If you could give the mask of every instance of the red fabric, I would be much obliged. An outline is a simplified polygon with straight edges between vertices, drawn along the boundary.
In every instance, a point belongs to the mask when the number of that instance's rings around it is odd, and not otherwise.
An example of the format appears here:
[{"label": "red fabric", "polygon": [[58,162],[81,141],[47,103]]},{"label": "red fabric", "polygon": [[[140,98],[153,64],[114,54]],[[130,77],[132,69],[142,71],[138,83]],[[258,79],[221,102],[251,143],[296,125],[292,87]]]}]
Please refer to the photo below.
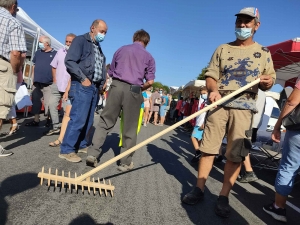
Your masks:
[{"label": "red fabric", "polygon": [[184,116],[189,116],[190,114],[190,109],[189,111],[190,105],[190,103],[186,103],[183,108],[184,112]]},{"label": "red fabric", "polygon": [[283,42],[269,46],[268,47],[271,53],[273,62],[274,64],[274,69],[276,70],[291,64],[298,62],[300,62],[300,44],[299,40],[298,42],[293,40],[290,40]]},{"label": "red fabric", "polygon": [[177,103],[176,108],[178,110],[180,110],[182,105],[183,100],[179,100]]}]

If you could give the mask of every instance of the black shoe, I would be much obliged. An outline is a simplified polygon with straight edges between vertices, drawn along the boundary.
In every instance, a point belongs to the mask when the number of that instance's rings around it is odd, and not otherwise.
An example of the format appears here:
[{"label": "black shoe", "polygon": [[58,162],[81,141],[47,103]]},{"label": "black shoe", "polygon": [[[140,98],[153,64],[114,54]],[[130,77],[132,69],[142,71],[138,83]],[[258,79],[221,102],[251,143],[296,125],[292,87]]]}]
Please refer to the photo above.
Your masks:
[{"label": "black shoe", "polygon": [[276,220],[283,222],[287,222],[286,213],[286,209],[278,208],[277,210],[274,206],[274,203],[270,203],[272,204],[267,205],[266,204],[263,208],[264,211],[270,215]]},{"label": "black shoe", "polygon": [[56,129],[51,129],[48,131],[44,132],[44,135],[49,136],[55,134],[59,134],[60,133],[60,129],[58,128]]},{"label": "black shoe", "polygon": [[188,193],[183,197],[182,202],[186,204],[193,205],[203,200],[204,193],[202,191],[199,187],[194,187],[191,192]]},{"label": "black shoe", "polygon": [[50,127],[51,123],[51,119],[47,119],[46,122],[45,127]]},{"label": "black shoe", "polygon": [[222,162],[223,158],[222,154],[221,156],[220,154],[216,159],[215,161],[219,163]]},{"label": "black shoe", "polygon": [[201,156],[201,152],[200,151],[196,151],[195,155],[191,161],[191,163],[198,163]]},{"label": "black shoe", "polygon": [[241,183],[245,183],[252,182],[258,180],[258,178],[254,172],[253,171],[251,172],[245,172],[244,175],[241,176],[237,178],[237,182],[238,181]]},{"label": "black shoe", "polygon": [[218,216],[226,218],[228,218],[230,214],[230,209],[228,197],[224,196],[219,196],[217,202],[215,206],[215,212]]}]

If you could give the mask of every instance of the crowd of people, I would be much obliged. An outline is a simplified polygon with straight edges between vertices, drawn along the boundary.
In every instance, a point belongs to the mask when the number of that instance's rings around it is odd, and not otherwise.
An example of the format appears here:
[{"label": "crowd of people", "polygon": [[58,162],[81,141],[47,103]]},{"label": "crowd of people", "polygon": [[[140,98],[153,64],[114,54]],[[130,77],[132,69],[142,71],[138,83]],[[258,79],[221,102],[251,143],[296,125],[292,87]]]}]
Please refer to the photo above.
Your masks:
[{"label": "crowd of people", "polygon": [[[33,120],[25,124],[33,129],[40,125],[40,111],[43,104],[48,130],[45,135],[59,134],[58,139],[48,144],[52,147],[60,147],[59,158],[75,163],[82,161],[77,152],[86,153],[86,166],[97,167],[107,134],[112,130],[121,114],[122,119],[121,138],[121,152],[125,152],[136,144],[140,117],[145,128],[150,123],[157,126],[164,126],[166,119],[179,121],[260,77],[260,83],[185,124],[184,129],[191,131],[191,140],[196,153],[191,162],[198,163],[198,175],[195,187],[183,197],[182,202],[193,205],[202,200],[205,193],[205,185],[211,171],[215,156],[221,156],[222,139],[226,136],[227,142],[225,155],[226,159],[223,185],[215,205],[215,213],[221,217],[229,217],[230,209],[228,197],[244,163],[246,173],[240,178],[240,182],[247,182],[258,180],[251,167],[249,154],[255,131],[259,125],[252,122],[254,114],[262,111],[257,98],[258,90],[267,91],[274,85],[276,77],[270,51],[253,40],[254,35],[260,27],[260,16],[257,8],[244,8],[236,14],[235,29],[236,40],[219,46],[214,53],[205,74],[207,87],[202,87],[200,96],[191,96],[185,99],[181,98],[176,102],[166,90],[156,88],[152,89],[156,71],[155,60],[146,49],[150,41],[150,35],[144,30],[138,30],[133,35],[133,43],[121,47],[115,52],[111,64],[107,64],[101,45],[108,30],[106,22],[100,19],[93,21],[89,32],[82,35],[67,34],[64,47],[56,51],[51,46],[51,39],[45,35],[39,38],[39,49],[34,55],[32,100],[33,104],[31,112],[34,116]],[[14,95],[17,89],[22,83],[22,68],[27,50],[24,32],[21,23],[14,17],[18,11],[18,0],[0,0],[0,128],[3,120],[10,119],[12,125],[7,135],[12,135],[18,131],[14,100]],[[271,215],[274,219],[286,222],[286,214],[285,205],[300,165],[300,130],[287,130],[283,147],[283,155],[275,184],[276,193],[275,202],[263,207],[264,211]],[[300,80],[298,79],[294,90],[288,99],[276,124],[272,136],[275,142],[280,142],[280,128],[283,118],[300,104]],[[132,153],[121,159],[117,169],[122,172],[128,171],[134,168]],[[60,126],[58,106],[61,101],[64,112],[64,116]],[[94,122],[95,111],[99,113],[99,121],[95,126],[95,133],[90,132]],[[8,156],[13,153],[0,146],[0,157]],[[98,106],[105,100],[105,105],[100,114]],[[93,145],[89,144],[88,139],[92,140]]]}]

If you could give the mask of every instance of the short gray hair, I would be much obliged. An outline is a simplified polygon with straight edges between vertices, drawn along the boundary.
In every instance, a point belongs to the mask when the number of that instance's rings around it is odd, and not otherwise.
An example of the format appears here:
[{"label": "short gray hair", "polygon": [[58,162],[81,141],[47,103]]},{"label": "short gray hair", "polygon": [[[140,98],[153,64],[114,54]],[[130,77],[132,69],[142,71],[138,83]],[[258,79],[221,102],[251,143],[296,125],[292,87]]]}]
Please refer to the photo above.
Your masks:
[{"label": "short gray hair", "polygon": [[11,7],[12,5],[17,4],[18,4],[17,1],[18,0],[0,0],[0,7],[6,8],[7,9]]},{"label": "short gray hair", "polygon": [[65,36],[67,37],[71,37],[75,38],[77,36],[75,34],[71,33],[70,33]]},{"label": "short gray hair", "polygon": [[50,47],[51,45],[51,39],[47,36],[43,36],[43,39],[45,43],[46,41],[49,45]]}]

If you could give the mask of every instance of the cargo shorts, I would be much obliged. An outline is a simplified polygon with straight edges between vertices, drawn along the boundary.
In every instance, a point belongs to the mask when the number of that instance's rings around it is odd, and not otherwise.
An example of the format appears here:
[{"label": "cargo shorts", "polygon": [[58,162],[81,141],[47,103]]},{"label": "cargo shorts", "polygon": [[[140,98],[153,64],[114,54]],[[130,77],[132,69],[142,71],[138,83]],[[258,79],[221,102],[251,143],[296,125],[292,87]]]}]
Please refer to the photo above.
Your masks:
[{"label": "cargo shorts", "polygon": [[202,152],[209,154],[215,155],[219,154],[219,150],[223,139],[226,133],[227,135],[227,146],[225,155],[228,160],[234,162],[242,162],[249,153],[251,146],[251,135],[252,111],[219,106],[211,111],[209,111],[205,125],[203,137],[201,144],[199,148]]}]

